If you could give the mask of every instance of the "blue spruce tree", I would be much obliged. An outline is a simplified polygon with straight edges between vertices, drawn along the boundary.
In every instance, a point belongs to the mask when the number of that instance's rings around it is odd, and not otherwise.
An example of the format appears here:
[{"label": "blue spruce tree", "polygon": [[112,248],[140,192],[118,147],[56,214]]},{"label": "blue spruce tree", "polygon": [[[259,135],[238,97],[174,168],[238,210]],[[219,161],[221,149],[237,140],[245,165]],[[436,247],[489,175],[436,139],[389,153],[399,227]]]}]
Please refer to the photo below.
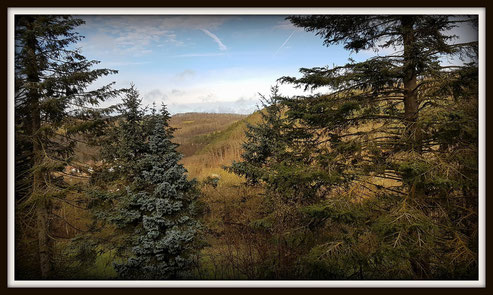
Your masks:
[{"label": "blue spruce tree", "polygon": [[159,115],[154,114],[148,117],[142,123],[150,133],[145,143],[142,155],[136,157],[133,168],[135,173],[132,182],[128,185],[120,203],[118,214],[119,218],[114,219],[119,227],[125,228],[131,232],[131,245],[128,258],[122,263],[114,265],[121,278],[128,279],[173,279],[186,277],[194,257],[194,243],[198,226],[194,216],[194,200],[196,196],[195,181],[187,180],[186,169],[178,162],[182,156],[175,150],[176,145],[171,142],[173,129],[168,126],[169,114],[164,106]]}]

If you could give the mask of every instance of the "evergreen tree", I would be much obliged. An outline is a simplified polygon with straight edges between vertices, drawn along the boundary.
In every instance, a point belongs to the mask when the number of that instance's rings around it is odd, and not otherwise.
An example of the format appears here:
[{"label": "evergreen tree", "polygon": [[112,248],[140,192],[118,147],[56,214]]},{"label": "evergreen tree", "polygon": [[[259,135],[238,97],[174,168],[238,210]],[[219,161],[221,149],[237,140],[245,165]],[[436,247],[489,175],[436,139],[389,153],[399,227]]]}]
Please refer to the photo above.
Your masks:
[{"label": "evergreen tree", "polygon": [[105,131],[106,135],[100,137],[100,144],[104,146],[101,157],[104,161],[103,169],[114,171],[110,174],[115,178],[119,178],[127,184],[132,182],[138,172],[134,163],[146,152],[148,148],[145,143],[148,133],[144,125],[145,111],[147,110],[141,108],[142,99],[139,98],[139,94],[133,83],[123,96],[121,105],[118,106],[119,115],[111,119],[112,123]]},{"label": "evergreen tree", "polygon": [[305,179],[317,179],[317,186],[321,183],[328,184],[331,180],[327,178],[316,159],[311,157],[316,147],[316,141],[312,134],[306,130],[295,125],[295,121],[286,115],[286,105],[282,103],[287,99],[279,95],[278,86],[272,88],[270,98],[263,97],[261,114],[262,120],[258,125],[249,125],[246,134],[246,141],[243,145],[242,162],[233,162],[229,170],[239,175],[245,176],[248,182],[255,184],[259,182],[267,186],[271,191],[275,191],[283,196],[283,202],[288,203],[309,204],[318,198],[312,194],[316,190],[311,183]]},{"label": "evergreen tree", "polygon": [[[103,121],[103,115],[111,110],[98,108],[98,104],[110,97],[116,96],[118,92],[109,85],[87,92],[87,87],[98,78],[117,72],[109,69],[92,69],[98,62],[88,60],[71,46],[82,38],[73,29],[84,22],[71,16],[21,15],[15,17],[15,112],[16,134],[16,199],[18,203],[16,217],[35,228],[38,249],[41,278],[50,277],[53,262],[52,251],[53,242],[50,232],[50,220],[55,217],[52,213],[53,202],[63,201],[71,187],[63,179],[63,168],[71,163],[74,154],[73,150],[76,143],[76,136],[99,127]],[[26,228],[21,229],[17,221],[18,237],[27,232]]]},{"label": "evergreen tree", "polygon": [[282,110],[279,102],[278,87],[271,88],[271,97],[268,98],[262,97],[262,104],[263,110],[259,111],[263,120],[257,125],[248,124],[246,134],[246,141],[242,146],[244,151],[241,156],[243,160],[242,162],[233,162],[232,167],[228,168],[232,171],[247,178],[251,183],[256,183],[262,180],[267,180],[269,176],[265,175],[264,167],[268,160],[274,157],[281,161],[283,157],[277,152],[284,152],[283,146],[282,127],[283,123],[281,117]]},{"label": "evergreen tree", "polygon": [[95,200],[94,208],[97,218],[106,220],[115,225],[124,238],[120,237],[117,246],[124,262],[113,264],[120,277],[126,279],[173,279],[186,277],[194,257],[196,235],[198,224],[195,218],[194,200],[197,194],[194,180],[188,180],[186,170],[179,162],[181,156],[176,150],[176,144],[171,142],[173,130],[168,123],[170,116],[165,107],[157,114],[153,108],[151,115],[145,115],[141,107],[137,91],[132,87],[124,100],[121,109],[122,114],[111,128],[113,135],[108,138],[107,145],[103,146],[103,155],[107,156],[103,170],[94,176],[94,182],[100,185],[102,190],[97,193],[99,200]]},{"label": "evergreen tree", "polygon": [[[269,188],[273,188],[285,198],[293,198],[297,192],[311,202],[294,204],[305,217],[298,220],[292,228],[307,227],[318,234],[305,243],[307,253],[299,262],[309,266],[302,270],[308,277],[351,278],[406,278],[474,278],[477,274],[477,42],[454,44],[450,42],[455,37],[447,35],[451,29],[461,24],[476,23],[475,16],[416,16],[410,15],[340,16],[289,16],[292,23],[320,35],[326,45],[342,43],[347,50],[355,51],[393,47],[397,52],[389,56],[377,56],[362,62],[354,62],[341,66],[301,69],[303,78],[283,77],[280,81],[309,89],[329,87],[330,93],[303,97],[281,98],[277,101],[284,114],[273,116],[285,122],[280,141],[283,151],[276,151],[276,155],[289,154],[288,165],[279,165],[275,155],[262,162],[254,169],[249,168],[256,162],[245,156],[247,163],[236,164],[237,172],[249,178],[259,179],[258,175],[249,171],[262,171],[262,175],[274,175],[270,179],[264,178]],[[459,65],[444,65],[442,61],[448,56],[458,56],[469,60]],[[263,154],[262,145],[250,144],[245,155]],[[266,135],[258,130],[250,129],[260,138]],[[315,169],[316,173],[298,173],[309,169]]]},{"label": "evergreen tree", "polygon": [[126,263],[117,266],[117,270],[123,278],[134,279],[174,279],[183,277],[189,269],[193,260],[193,247],[198,224],[193,217],[194,182],[187,180],[186,169],[178,162],[181,157],[175,150],[176,145],[171,142],[170,129],[166,129],[169,114],[163,106],[160,116],[156,121],[148,143],[149,149],[142,159],[136,163],[139,173],[128,196],[133,200],[132,207],[139,216],[139,224],[135,230],[135,245],[132,250],[133,257],[129,258]]},{"label": "evergreen tree", "polygon": [[242,161],[233,163],[225,169],[245,177],[249,185],[261,185],[266,190],[262,210],[265,214],[262,219],[254,221],[252,225],[255,230],[266,230],[274,244],[270,252],[269,257],[275,258],[274,261],[264,261],[269,271],[265,273],[265,278],[282,279],[296,279],[299,275],[296,271],[297,258],[301,255],[303,250],[296,241],[307,233],[307,229],[301,225],[303,217],[299,208],[313,204],[320,200],[320,193],[318,189],[325,185],[330,185],[331,181],[323,169],[323,163],[318,162],[316,158],[311,157],[316,147],[313,135],[296,125],[286,114],[287,107],[282,102],[286,99],[280,96],[277,86],[272,88],[270,97],[262,100],[263,109],[259,111],[262,118],[261,122],[256,125],[249,125],[246,134],[246,141],[243,145]]}]

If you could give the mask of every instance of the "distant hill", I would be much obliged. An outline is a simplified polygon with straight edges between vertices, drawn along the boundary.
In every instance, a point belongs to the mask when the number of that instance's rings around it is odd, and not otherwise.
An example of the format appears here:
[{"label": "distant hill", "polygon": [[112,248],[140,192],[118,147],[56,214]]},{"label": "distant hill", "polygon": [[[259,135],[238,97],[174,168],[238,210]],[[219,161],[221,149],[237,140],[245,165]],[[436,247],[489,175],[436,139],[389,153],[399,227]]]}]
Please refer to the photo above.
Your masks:
[{"label": "distant hill", "polygon": [[171,117],[169,125],[177,129],[174,134],[174,142],[180,145],[177,151],[181,152],[186,157],[187,157],[192,155],[205,146],[206,142],[197,141],[196,138],[204,135],[217,133],[224,130],[234,123],[247,117],[247,115],[231,114],[203,113],[185,113],[181,114],[177,114]]},{"label": "distant hill", "polygon": [[[230,165],[233,160],[240,160],[242,152],[242,145],[245,140],[245,133],[248,124],[254,124],[260,121],[261,117],[259,111],[250,115],[207,113],[189,113],[177,114],[171,117],[170,122],[170,126],[177,129],[174,133],[173,142],[179,144],[178,151],[183,154],[182,162],[189,173],[191,177],[195,177],[201,180],[211,174],[218,174],[227,178],[231,178],[232,182],[238,182],[240,179],[236,176],[228,173],[221,168],[225,165]],[[82,143],[78,143],[76,150],[76,161],[81,163],[98,162],[98,148],[93,146],[88,146]]]},{"label": "distant hill", "polygon": [[[218,174],[225,178],[234,178],[231,182],[237,182],[236,176],[230,174],[223,170],[222,166],[231,164],[231,162],[240,160],[242,152],[242,145],[246,139],[245,134],[248,124],[254,124],[260,121],[261,117],[260,112],[256,112],[248,116],[243,116],[242,118],[211,132],[186,137],[186,141],[178,150],[184,154],[182,162],[189,172],[190,176],[202,179],[211,174]],[[192,152],[194,153],[184,153],[183,151]],[[221,114],[208,114],[211,115],[223,115]],[[194,125],[194,123],[188,123]]]}]

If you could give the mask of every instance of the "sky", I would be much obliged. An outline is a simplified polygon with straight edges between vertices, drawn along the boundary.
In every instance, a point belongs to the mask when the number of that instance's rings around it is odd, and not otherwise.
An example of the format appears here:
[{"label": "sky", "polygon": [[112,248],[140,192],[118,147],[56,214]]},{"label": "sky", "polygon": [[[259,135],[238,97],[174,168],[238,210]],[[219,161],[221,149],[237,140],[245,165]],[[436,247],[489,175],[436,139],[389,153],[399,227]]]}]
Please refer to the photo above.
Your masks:
[{"label": "sky", "polygon": [[[129,87],[132,82],[140,93],[144,105],[166,104],[170,113],[199,112],[230,113],[249,114],[256,110],[260,100],[260,95],[269,96],[271,88],[281,76],[299,76],[299,68],[306,67],[341,65],[347,63],[349,58],[360,62],[376,54],[372,51],[363,51],[357,54],[348,52],[338,45],[328,47],[324,46],[322,40],[312,32],[307,32],[295,27],[283,15],[238,16],[191,15],[187,16],[129,15],[99,15],[95,16],[80,16],[86,23],[76,29],[85,38],[77,44],[85,57],[101,61],[98,67],[116,69],[119,73],[98,80],[94,87],[116,81],[115,87]],[[289,85],[280,85],[281,95],[303,94],[302,90],[296,89]],[[468,39],[471,32],[466,30],[460,34]],[[118,98],[105,104],[119,103]],[[314,92],[324,91],[320,89]]]}]

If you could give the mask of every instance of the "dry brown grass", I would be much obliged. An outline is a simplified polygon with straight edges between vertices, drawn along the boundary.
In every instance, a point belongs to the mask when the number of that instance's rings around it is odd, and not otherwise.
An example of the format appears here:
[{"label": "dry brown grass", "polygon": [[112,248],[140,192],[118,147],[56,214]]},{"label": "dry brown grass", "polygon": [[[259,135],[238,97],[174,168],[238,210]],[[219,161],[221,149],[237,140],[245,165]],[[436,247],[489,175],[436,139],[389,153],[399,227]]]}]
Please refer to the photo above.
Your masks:
[{"label": "dry brown grass", "polygon": [[231,114],[194,113],[186,113],[184,114],[178,114],[173,116],[170,120],[170,126],[176,128],[173,141],[180,145],[177,150],[180,152],[186,157],[193,155],[202,148],[206,143],[196,139],[201,136],[222,131],[224,130],[233,123],[245,118],[245,115]]}]

